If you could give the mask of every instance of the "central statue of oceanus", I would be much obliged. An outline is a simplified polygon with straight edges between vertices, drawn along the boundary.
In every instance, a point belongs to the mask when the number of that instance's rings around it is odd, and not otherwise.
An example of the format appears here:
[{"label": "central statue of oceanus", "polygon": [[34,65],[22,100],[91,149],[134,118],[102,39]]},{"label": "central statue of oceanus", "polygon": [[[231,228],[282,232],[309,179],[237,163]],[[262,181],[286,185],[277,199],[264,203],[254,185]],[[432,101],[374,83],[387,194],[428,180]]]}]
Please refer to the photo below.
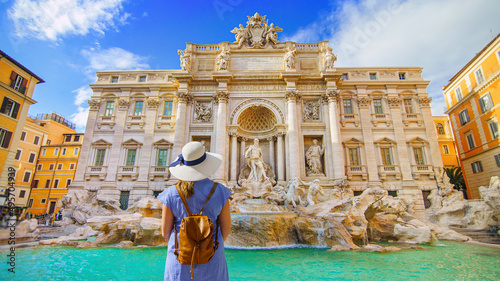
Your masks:
[{"label": "central statue of oceanus", "polygon": [[244,154],[246,161],[246,165],[241,171],[239,176],[238,183],[251,194],[252,197],[261,197],[265,194],[271,192],[272,186],[276,183],[274,173],[270,166],[264,162],[261,148],[260,148],[258,139],[254,139],[254,143],[246,148]]}]

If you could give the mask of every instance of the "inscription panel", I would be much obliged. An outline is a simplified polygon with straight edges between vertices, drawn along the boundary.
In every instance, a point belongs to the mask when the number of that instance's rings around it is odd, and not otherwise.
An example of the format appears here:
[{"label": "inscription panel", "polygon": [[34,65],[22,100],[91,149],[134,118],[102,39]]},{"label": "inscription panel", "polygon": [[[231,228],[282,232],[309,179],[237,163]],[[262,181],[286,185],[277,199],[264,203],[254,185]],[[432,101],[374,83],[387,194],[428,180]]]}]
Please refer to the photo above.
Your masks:
[{"label": "inscription panel", "polygon": [[231,59],[231,69],[234,70],[283,70],[283,57],[235,57]]}]

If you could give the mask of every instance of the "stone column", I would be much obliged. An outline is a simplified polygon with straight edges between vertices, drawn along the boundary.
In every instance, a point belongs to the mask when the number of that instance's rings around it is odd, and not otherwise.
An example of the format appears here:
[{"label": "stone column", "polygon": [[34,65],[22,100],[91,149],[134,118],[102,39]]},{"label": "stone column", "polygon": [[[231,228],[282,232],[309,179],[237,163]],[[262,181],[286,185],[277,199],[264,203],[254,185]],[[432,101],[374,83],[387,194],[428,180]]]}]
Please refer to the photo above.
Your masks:
[{"label": "stone column", "polygon": [[237,161],[237,152],[238,154],[237,147],[237,134],[236,132],[232,132],[230,133],[231,139],[231,160],[230,164],[231,170],[230,177],[230,181],[235,182],[236,182],[237,178],[237,166],[238,168]]},{"label": "stone column", "polygon": [[278,181],[281,182],[285,180],[284,174],[285,170],[284,154],[283,147],[283,139],[284,133],[282,132],[278,132],[277,137],[277,150],[278,170]]},{"label": "stone column", "polygon": [[[397,154],[399,162],[396,163],[401,167],[401,174],[403,178],[403,186],[414,186],[413,176],[411,170],[411,166],[410,155],[408,152],[408,145],[406,142],[405,132],[403,126],[403,118],[401,112],[401,99],[397,96],[397,92],[395,87],[387,87],[387,92],[389,95],[388,99],[389,105],[391,112],[392,120],[394,123],[394,133],[396,136],[396,141],[397,147],[395,152],[393,153]],[[392,155],[395,157],[397,155]]]},{"label": "stone column", "polygon": [[240,159],[239,168],[240,170],[244,168],[245,164],[245,147],[247,139],[247,138],[242,137],[240,140]]},{"label": "stone column", "polygon": [[431,163],[435,167],[443,167],[443,164],[440,149],[438,142],[431,140],[435,140],[438,138],[436,132],[435,128],[435,124],[432,118],[432,114],[430,104],[433,98],[427,97],[423,97],[418,99],[421,110],[421,114],[425,128],[427,139],[429,142],[429,153],[428,153]]},{"label": "stone column", "polygon": [[185,139],[186,131],[185,133],[186,125],[186,118],[187,120],[186,114],[187,102],[192,98],[185,92],[178,92],[175,96],[177,103],[177,109],[175,119],[175,130],[173,148],[172,147],[173,155],[173,160],[180,154],[185,143]]},{"label": "stone column", "polygon": [[371,115],[369,106],[370,104],[370,99],[366,95],[366,87],[357,87],[357,93],[358,97],[357,102],[359,110],[360,121],[362,130],[365,153],[368,177],[369,184],[380,186],[380,181],[378,171],[377,158],[376,156],[379,152],[376,151],[374,143],[372,128]]},{"label": "stone column", "polygon": [[330,141],[332,153],[333,170],[333,174],[335,179],[341,178],[345,176],[344,167],[344,157],[343,152],[340,141],[340,129],[338,126],[338,114],[337,109],[338,93],[333,90],[329,90],[326,95],[328,100],[329,115],[330,133]]},{"label": "stone column", "polygon": [[98,114],[101,101],[99,100],[88,100],[89,107],[89,111],[86,128],[85,129],[85,137],[83,141],[80,153],[79,162],[80,165],[78,165],[76,170],[74,180],[71,185],[71,189],[73,187],[80,189],[84,187],[84,176],[86,172],[87,166],[94,166],[93,160],[91,157],[92,141],[97,120],[99,118]]},{"label": "stone column", "polygon": [[270,137],[267,139],[269,142],[269,149],[270,159],[269,161],[271,166],[271,170],[272,168],[274,172],[275,170],[275,161],[274,144],[274,137]]},{"label": "stone column", "polygon": [[109,150],[106,151],[107,154],[109,151],[109,156],[104,156],[108,158],[107,166],[108,166],[107,170],[106,181],[116,184],[117,176],[120,166],[124,166],[123,155],[121,155],[125,152],[122,147],[124,139],[123,133],[126,126],[126,122],[129,114],[129,109],[130,103],[129,99],[131,90],[130,88],[122,88],[122,93],[121,91],[120,97],[115,103],[116,110],[115,111],[115,121],[113,137],[112,144]]},{"label": "stone column", "polygon": [[325,137],[322,144],[325,148],[325,173],[329,180],[333,180],[335,177],[333,166],[335,161],[335,157],[333,157],[332,140],[332,135],[330,123],[330,110],[328,106],[328,98],[327,94],[322,96],[323,112],[323,120],[325,120],[326,129],[325,133]]},{"label": "stone column", "polygon": [[300,163],[303,162],[299,160],[299,156],[297,152],[299,149],[298,132],[297,109],[297,100],[299,99],[299,95],[294,91],[289,91],[286,95],[288,106],[288,145],[289,159],[288,159],[290,170],[288,174],[288,178],[300,177]]},{"label": "stone column", "polygon": [[152,88],[150,98],[145,102],[147,105],[145,109],[144,132],[144,140],[140,155],[140,159],[138,160],[139,172],[138,181],[148,181],[148,177],[150,172],[150,166],[151,162],[156,163],[155,155],[153,155],[153,138],[155,122],[157,118],[157,111],[159,104],[159,102],[157,98],[159,93],[159,88]]},{"label": "stone column", "polygon": [[227,104],[228,95],[227,92],[221,91],[216,94],[216,96],[218,103],[217,117],[217,121],[216,125],[217,129],[216,141],[215,152],[222,155],[222,161],[221,165],[215,174],[214,179],[219,180],[224,180],[225,176],[224,177],[224,172],[226,168],[226,163],[227,155],[226,150],[227,130],[226,126]]}]

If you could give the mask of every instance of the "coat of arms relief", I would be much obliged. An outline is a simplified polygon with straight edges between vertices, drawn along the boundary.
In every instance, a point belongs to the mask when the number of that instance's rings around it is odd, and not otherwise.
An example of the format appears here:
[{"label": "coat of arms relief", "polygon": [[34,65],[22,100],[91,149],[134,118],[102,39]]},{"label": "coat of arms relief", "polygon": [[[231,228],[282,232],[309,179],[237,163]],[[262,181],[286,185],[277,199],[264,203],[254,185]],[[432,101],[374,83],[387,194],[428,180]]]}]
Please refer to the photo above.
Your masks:
[{"label": "coat of arms relief", "polygon": [[272,23],[268,26],[268,21],[264,18],[267,16],[261,16],[257,13],[253,16],[248,16],[248,19],[246,27],[240,24],[239,27],[236,27],[230,32],[235,33],[235,43],[238,43],[238,48],[240,48],[245,44],[251,48],[264,48],[268,44],[276,44],[280,41],[277,40],[277,32],[281,32],[283,30]]}]

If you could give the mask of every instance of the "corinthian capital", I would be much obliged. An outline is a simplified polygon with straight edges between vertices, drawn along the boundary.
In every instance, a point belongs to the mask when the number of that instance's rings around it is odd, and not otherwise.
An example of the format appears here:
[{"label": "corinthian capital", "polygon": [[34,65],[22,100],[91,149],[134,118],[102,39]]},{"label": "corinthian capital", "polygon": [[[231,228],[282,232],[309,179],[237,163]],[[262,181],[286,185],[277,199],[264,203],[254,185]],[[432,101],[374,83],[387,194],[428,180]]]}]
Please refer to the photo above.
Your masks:
[{"label": "corinthian capital", "polygon": [[100,101],[96,100],[88,100],[87,102],[90,107],[90,110],[98,110],[100,106]]},{"label": "corinthian capital", "polygon": [[338,102],[339,96],[338,92],[333,90],[330,90],[326,92],[323,97],[329,102]]},{"label": "corinthian capital", "polygon": [[187,103],[188,102],[192,99],[190,95],[189,97],[189,94],[185,92],[179,92],[175,93],[175,99],[179,102],[183,102]]},{"label": "corinthian capital", "polygon": [[422,97],[424,98],[419,98],[419,100],[418,100],[421,107],[430,107],[430,104],[432,100],[432,97]]},{"label": "corinthian capital", "polygon": [[300,99],[300,95],[295,91],[287,91],[286,95],[285,93],[285,98],[286,98],[288,102],[297,101]]},{"label": "corinthian capital", "polygon": [[358,105],[361,107],[368,107],[370,102],[370,98],[366,97],[362,97],[358,98]]},{"label": "corinthian capital", "polygon": [[228,99],[228,93],[224,91],[218,91],[214,96],[214,100],[218,103],[226,103]]}]

